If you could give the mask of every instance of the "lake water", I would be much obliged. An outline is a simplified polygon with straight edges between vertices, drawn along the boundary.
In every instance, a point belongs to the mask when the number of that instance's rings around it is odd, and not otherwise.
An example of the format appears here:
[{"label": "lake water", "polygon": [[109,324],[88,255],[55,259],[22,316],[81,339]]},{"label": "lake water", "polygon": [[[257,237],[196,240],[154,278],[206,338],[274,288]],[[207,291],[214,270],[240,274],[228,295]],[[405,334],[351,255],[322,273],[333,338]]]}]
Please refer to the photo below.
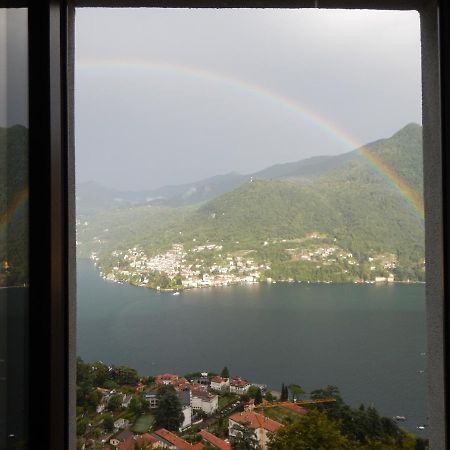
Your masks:
[{"label": "lake water", "polygon": [[188,290],[175,297],[170,293],[158,293],[152,290],[108,282],[101,279],[89,261],[81,260],[78,264],[78,353],[85,361],[101,360],[108,363],[127,365],[146,375],[168,372],[181,374],[192,371],[220,371],[226,364],[231,373],[280,391],[281,383],[299,383],[307,392],[330,384],[338,386],[345,400],[356,407],[360,404],[373,405],[385,416],[404,415],[409,419],[403,426],[417,433],[416,426],[426,423],[426,371],[426,358],[425,285],[294,284],[256,285]]}]

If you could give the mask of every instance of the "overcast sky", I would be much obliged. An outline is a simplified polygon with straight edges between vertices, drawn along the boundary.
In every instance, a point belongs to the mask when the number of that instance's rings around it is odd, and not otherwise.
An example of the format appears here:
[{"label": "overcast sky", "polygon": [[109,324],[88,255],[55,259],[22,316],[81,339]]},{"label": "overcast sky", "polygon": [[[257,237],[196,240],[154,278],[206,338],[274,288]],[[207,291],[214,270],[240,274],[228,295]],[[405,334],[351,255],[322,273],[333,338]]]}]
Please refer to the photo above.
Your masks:
[{"label": "overcast sky", "polygon": [[[147,189],[169,184],[179,184],[233,171],[250,173],[276,163],[295,161],[315,155],[334,154],[352,150],[354,142],[366,143],[392,134],[408,123],[421,121],[420,36],[419,17],[416,12],[335,11],[317,10],[260,10],[80,9],[76,15],[76,79],[75,86],[76,154],[78,182],[94,180],[105,185],[122,189]],[[351,141],[341,138],[343,133],[352,137]],[[333,132],[323,125],[332,124]]]},{"label": "overcast sky", "polygon": [[19,124],[28,126],[28,72],[27,55],[28,51],[27,38],[28,33],[27,22],[27,11],[25,8],[21,9],[10,9],[0,8],[0,126],[4,127]]}]

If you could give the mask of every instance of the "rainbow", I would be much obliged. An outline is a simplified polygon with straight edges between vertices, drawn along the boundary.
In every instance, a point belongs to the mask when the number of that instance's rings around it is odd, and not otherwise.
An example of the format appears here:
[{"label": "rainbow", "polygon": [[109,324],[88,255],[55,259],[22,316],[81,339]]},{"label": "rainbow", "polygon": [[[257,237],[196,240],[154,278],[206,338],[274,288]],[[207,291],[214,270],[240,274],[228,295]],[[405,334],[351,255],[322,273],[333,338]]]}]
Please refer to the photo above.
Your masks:
[{"label": "rainbow", "polygon": [[198,67],[151,60],[133,59],[83,59],[77,60],[76,69],[86,70],[95,68],[120,69],[128,69],[132,68],[169,72],[192,78],[215,83],[223,86],[241,90],[262,98],[269,102],[282,107],[300,116],[305,121],[319,127],[339,141],[352,149],[356,149],[359,154],[370,166],[384,177],[393,187],[397,189],[406,202],[412,207],[415,213],[423,224],[424,220],[424,209],[423,198],[415,192],[409,184],[399,176],[395,170],[379,157],[372,152],[355,138],[326,118],[300,102],[263,86],[232,77],[225,74],[215,72]]},{"label": "rainbow", "polygon": [[5,232],[6,232],[7,226],[22,209],[27,203],[29,194],[28,186],[26,186],[14,197],[7,208],[0,215],[0,235]]}]

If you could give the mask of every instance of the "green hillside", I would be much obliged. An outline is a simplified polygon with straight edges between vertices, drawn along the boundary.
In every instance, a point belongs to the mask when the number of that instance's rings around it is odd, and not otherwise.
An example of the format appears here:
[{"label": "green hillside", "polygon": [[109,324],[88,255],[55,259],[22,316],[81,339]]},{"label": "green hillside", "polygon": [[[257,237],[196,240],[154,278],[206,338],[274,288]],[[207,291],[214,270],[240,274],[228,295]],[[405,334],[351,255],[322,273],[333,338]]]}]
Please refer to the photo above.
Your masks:
[{"label": "green hillside", "polygon": [[[278,280],[290,279],[317,281],[345,281],[368,280],[393,273],[396,279],[424,280],[424,230],[422,221],[415,210],[381,172],[355,151],[340,158],[341,163],[331,167],[328,158],[316,161],[327,165],[321,176],[309,177],[295,177],[290,169],[285,171],[287,177],[281,177],[277,168],[277,179],[249,179],[235,189],[191,209],[170,208],[164,209],[164,214],[158,214],[159,230],[149,224],[149,219],[141,220],[133,209],[117,211],[121,223],[133,222],[136,231],[132,235],[123,233],[111,222],[115,238],[99,233],[108,241],[108,245],[97,245],[94,250],[101,254],[101,262],[106,270],[116,263],[110,256],[112,247],[124,249],[138,246],[149,256],[171,248],[172,244],[181,244],[188,254],[186,258],[206,272],[214,265],[219,267],[227,258],[251,254],[252,261],[260,267],[261,279],[269,277]],[[410,124],[388,139],[380,140],[367,147],[420,193],[422,189],[421,130],[420,125]],[[222,247],[207,257],[197,258],[196,247],[213,243]],[[108,216],[104,214],[94,218],[94,223],[108,224]],[[85,231],[89,235],[89,226]]]}]

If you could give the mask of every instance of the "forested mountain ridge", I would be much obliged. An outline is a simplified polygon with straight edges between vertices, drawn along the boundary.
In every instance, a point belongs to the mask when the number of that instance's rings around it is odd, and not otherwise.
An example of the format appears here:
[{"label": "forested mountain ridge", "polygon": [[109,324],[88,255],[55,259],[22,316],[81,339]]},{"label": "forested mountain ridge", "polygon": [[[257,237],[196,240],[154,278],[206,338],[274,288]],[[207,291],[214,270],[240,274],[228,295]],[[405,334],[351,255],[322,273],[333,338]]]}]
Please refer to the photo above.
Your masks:
[{"label": "forested mountain ridge", "polygon": [[[113,222],[106,233],[102,233],[99,226],[101,245],[86,245],[90,238],[89,227],[80,227],[80,240],[86,243],[84,249],[98,251],[105,266],[112,264],[108,255],[115,249],[127,249],[138,246],[149,256],[169,249],[175,244],[182,245],[186,252],[194,251],[199,246],[209,244],[221,245],[212,259],[218,268],[225,257],[251,253],[253,262],[261,268],[260,278],[336,281],[353,281],[394,274],[396,279],[422,280],[424,275],[424,226],[416,211],[393,183],[387,181],[381,170],[356,151],[339,157],[339,164],[331,165],[329,157],[309,161],[302,168],[312,164],[316,168],[312,177],[303,172],[298,176],[293,176],[293,167],[299,168],[300,164],[263,172],[278,176],[267,179],[250,176],[236,188],[199,205],[188,208],[161,208],[167,218],[158,230],[149,227],[147,232],[145,222],[149,223],[153,206],[123,209],[118,213],[126,224],[126,216],[141,210],[145,217],[140,224],[134,220],[127,238],[121,239],[114,230]],[[422,160],[421,127],[415,124],[409,124],[391,137],[368,145],[367,149],[405,181],[421,196],[422,187]],[[110,212],[97,215],[92,222],[108,223]],[[320,255],[323,249],[327,256]]]}]

